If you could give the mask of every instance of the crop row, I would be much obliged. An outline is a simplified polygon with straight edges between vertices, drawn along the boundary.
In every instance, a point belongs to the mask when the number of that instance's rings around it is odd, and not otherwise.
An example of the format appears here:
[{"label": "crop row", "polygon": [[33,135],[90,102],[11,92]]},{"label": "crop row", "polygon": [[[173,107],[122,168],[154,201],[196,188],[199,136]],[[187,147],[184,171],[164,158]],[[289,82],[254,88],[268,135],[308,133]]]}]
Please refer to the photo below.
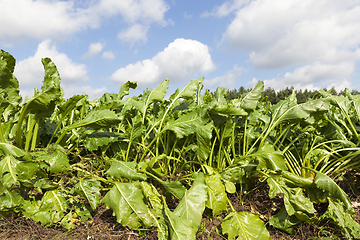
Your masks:
[{"label": "crop row", "polygon": [[[15,59],[8,53],[1,49],[0,54],[0,214],[4,216],[14,213],[39,222],[46,227],[59,224],[68,229],[74,228],[78,222],[90,219],[100,203],[111,209],[118,222],[132,229],[157,229],[159,239],[195,239],[205,208],[210,209],[214,216],[226,213],[222,221],[222,232],[231,239],[270,239],[270,235],[258,214],[247,212],[236,212],[226,194],[249,191],[253,187],[250,182],[255,177],[268,184],[270,199],[281,195],[285,206],[267,223],[290,234],[294,226],[302,222],[318,222],[327,218],[338,225],[347,239],[360,238],[360,226],[352,217],[354,210],[347,195],[334,181],[340,174],[349,169],[358,169],[360,156],[360,95],[352,95],[346,88],[344,96],[336,96],[322,90],[313,98],[299,105],[294,94],[274,105],[261,96],[265,85],[260,80],[253,89],[239,99],[226,100],[226,89],[218,88],[213,94],[208,90],[201,94],[203,79],[192,80],[183,90],[177,89],[169,98],[165,99],[170,81],[166,78],[156,89],[147,89],[140,96],[127,97],[129,90],[137,87],[136,82],[125,82],[117,93],[106,93],[99,99],[89,102],[87,94],[75,95],[68,99],[64,99],[57,68],[49,58],[42,59],[45,74],[41,90],[34,89],[34,96],[23,101],[19,93],[19,83],[14,75]],[[313,206],[317,203],[327,203],[327,210],[320,215]],[[168,208],[168,204],[174,197],[180,201],[173,212]]]}]

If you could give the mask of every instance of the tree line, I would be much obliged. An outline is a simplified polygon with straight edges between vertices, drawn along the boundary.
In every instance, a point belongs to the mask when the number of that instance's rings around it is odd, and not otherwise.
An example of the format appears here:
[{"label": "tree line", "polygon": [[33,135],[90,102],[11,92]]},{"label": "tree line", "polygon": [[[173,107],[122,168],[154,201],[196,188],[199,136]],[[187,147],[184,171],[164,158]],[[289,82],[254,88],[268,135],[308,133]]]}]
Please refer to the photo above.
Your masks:
[{"label": "tree line", "polygon": [[[318,92],[318,90],[312,90],[304,89],[306,90],[299,89],[301,90],[296,90],[295,91],[293,86],[289,87],[291,88],[287,87],[284,89],[277,91],[276,91],[272,88],[269,87],[264,90],[262,94],[262,97],[266,98],[273,104],[275,104],[282,100],[291,95],[293,91],[295,92],[297,99],[299,104],[302,103],[306,102],[307,99],[310,99],[314,97]],[[245,89],[242,85],[239,89],[227,90],[227,92],[226,99],[229,100],[233,99],[240,98],[245,94],[252,90],[250,89]],[[344,95],[344,91],[342,90],[339,92],[336,91],[335,88],[330,89],[333,95]],[[360,92],[359,91],[354,89],[351,92],[352,95],[360,94]],[[325,88],[322,88],[326,91],[329,91]]]}]

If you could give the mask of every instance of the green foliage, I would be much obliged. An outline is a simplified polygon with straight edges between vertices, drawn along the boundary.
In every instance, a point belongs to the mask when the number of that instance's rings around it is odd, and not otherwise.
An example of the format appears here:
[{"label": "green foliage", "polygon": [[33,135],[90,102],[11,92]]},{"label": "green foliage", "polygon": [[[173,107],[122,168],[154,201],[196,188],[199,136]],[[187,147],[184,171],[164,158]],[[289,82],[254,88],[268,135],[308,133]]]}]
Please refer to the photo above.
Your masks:
[{"label": "green foliage", "polygon": [[[159,239],[195,239],[205,210],[209,209],[218,218],[226,213],[226,217],[222,220],[222,233],[230,239],[271,239],[267,230],[267,223],[291,234],[298,223],[310,221],[316,223],[324,219],[329,219],[340,228],[346,238],[359,238],[360,225],[352,219],[353,209],[347,195],[336,183],[336,177],[348,169],[358,169],[360,152],[360,97],[345,89],[342,95],[336,95],[333,90],[316,92],[285,90],[276,94],[270,89],[264,90],[264,83],[259,81],[253,89],[240,88],[239,93],[221,88],[212,93],[208,90],[201,94],[203,78],[190,81],[182,90],[178,89],[165,100],[170,81],[166,78],[157,88],[145,90],[142,95],[124,98],[138,83],[127,82],[122,85],[118,93],[106,93],[99,99],[90,102],[86,94],[78,95],[64,100],[60,76],[54,63],[48,58],[42,59],[45,75],[41,91],[34,89],[34,96],[21,103],[18,80],[14,77],[15,58],[1,49],[0,58],[0,212],[5,215],[12,212],[37,221],[46,226],[60,225],[67,229],[75,228],[77,222],[89,220],[100,203],[111,209],[119,224],[134,229],[157,229]],[[265,224],[256,213],[236,212],[227,195],[245,192],[258,187],[253,185],[255,177],[268,184],[270,198],[282,196],[284,207]],[[313,203],[328,203],[325,213],[319,216]],[[175,209],[168,209],[173,198],[180,200]]]}]

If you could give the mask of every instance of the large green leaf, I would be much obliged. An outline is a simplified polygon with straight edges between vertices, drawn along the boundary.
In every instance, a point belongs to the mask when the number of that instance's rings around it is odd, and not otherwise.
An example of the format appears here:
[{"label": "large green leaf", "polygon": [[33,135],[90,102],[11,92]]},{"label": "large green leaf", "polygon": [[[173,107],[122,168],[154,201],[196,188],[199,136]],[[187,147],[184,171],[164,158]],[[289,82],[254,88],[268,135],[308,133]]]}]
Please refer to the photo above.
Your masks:
[{"label": "large green leaf", "polygon": [[[196,132],[200,129],[205,127],[209,120],[209,118],[198,114],[197,111],[192,111],[187,114],[183,115],[176,120],[169,121],[167,125],[163,129],[164,131],[169,130],[173,131],[178,138],[182,138]],[[205,132],[200,130],[198,134],[203,133]],[[204,136],[207,137],[208,133]]]},{"label": "large green leaf", "polygon": [[232,212],[226,216],[222,224],[221,225],[223,233],[228,234],[228,239],[231,240],[235,239],[236,236],[238,240],[269,240],[271,239],[270,235],[265,226],[263,221],[260,219],[258,214],[251,213],[247,212]]},{"label": "large green leaf", "polygon": [[67,127],[68,130],[81,127],[89,127],[94,129],[107,128],[111,127],[116,124],[118,124],[121,120],[119,116],[113,111],[106,109],[102,110],[96,110],[92,111],[83,119],[75,123],[68,126]]},{"label": "large green leaf", "polygon": [[264,82],[262,81],[258,81],[258,82],[254,88],[242,98],[240,103],[240,107],[248,111],[253,110],[255,109],[261,97],[264,87]]},{"label": "large green leaf", "polygon": [[176,197],[176,198],[181,199],[184,195],[186,191],[186,188],[182,185],[180,181],[164,181],[160,179],[157,179],[161,184],[164,188],[164,190],[170,193]]},{"label": "large green leaf", "polygon": [[147,179],[146,175],[137,172],[136,169],[137,163],[133,161],[134,162],[128,162],[113,160],[111,160],[110,163],[111,165],[106,174],[114,178],[115,178],[119,179],[124,178],[131,181],[135,181],[137,180],[144,181]]},{"label": "large green leaf", "polygon": [[17,160],[17,159],[12,156],[5,156],[0,162],[0,182],[5,188],[9,189],[13,186],[19,184],[19,181],[24,180],[28,180],[34,176],[39,168],[39,166],[37,163]]},{"label": "large green leaf", "polygon": [[50,58],[43,58],[42,61],[45,70],[45,74],[42,87],[41,88],[41,92],[35,90],[35,94],[33,98],[23,104],[17,126],[15,142],[21,146],[22,144],[22,123],[26,115],[30,112],[38,113],[46,117],[50,116],[54,110],[55,106],[54,102],[59,101],[63,94],[60,84],[61,81],[59,73],[55,65]]},{"label": "large green leaf", "polygon": [[170,234],[170,239],[173,240],[181,240],[186,239],[191,240],[195,240],[196,236],[196,233],[198,229],[197,225],[191,220],[184,218],[178,216],[169,210],[166,204],[164,204],[164,209],[166,220]]},{"label": "large green leaf", "polygon": [[351,205],[351,203],[348,196],[332,179],[328,176],[320,172],[314,170],[312,170],[316,172],[316,176],[314,182],[317,188],[321,189],[327,196],[331,198],[335,201],[340,201],[343,203],[346,210],[352,212],[354,211]]},{"label": "large green leaf", "polygon": [[161,102],[165,96],[166,93],[169,86],[169,80],[166,78],[162,83],[153,90],[151,89],[144,93],[142,97],[141,101],[133,100],[132,102],[137,109],[141,112],[142,116],[142,122],[143,124],[145,119],[146,113],[146,111],[150,104],[154,102]]},{"label": "large green leaf", "polygon": [[200,79],[193,80],[180,91],[180,93],[178,89],[169,97],[170,103],[165,111],[161,120],[160,123],[159,129],[161,130],[165,119],[167,117],[167,113],[174,107],[179,103],[179,99],[182,98],[186,99],[191,101],[195,99],[195,95],[198,90],[199,90],[199,86],[203,81],[204,79],[202,78],[198,78]]},{"label": "large green leaf", "polygon": [[[5,112],[12,111],[14,107],[18,105],[21,101],[21,97],[19,95],[20,90],[19,89],[19,84],[17,78],[13,74],[15,66],[15,61],[14,57],[7,52],[0,50],[0,116]],[[7,117],[4,116],[4,120],[7,121]],[[3,114],[8,116],[8,113]]]},{"label": "large green leaf", "polygon": [[188,220],[192,220],[197,227],[199,227],[201,222],[203,211],[204,211],[207,199],[207,187],[205,183],[204,175],[202,173],[196,175],[193,183],[190,189],[186,191],[183,197],[176,208],[173,213],[178,216]]},{"label": "large green leaf", "polygon": [[87,178],[83,179],[80,178],[79,182],[76,184],[72,190],[73,193],[77,194],[86,199],[89,203],[93,211],[97,208],[97,206],[100,201],[100,193],[99,189],[101,186],[100,182],[94,178],[88,179]]},{"label": "large green leaf", "polygon": [[47,148],[46,148],[42,151],[32,153],[36,159],[42,161],[46,162],[48,167],[46,167],[50,172],[51,173],[60,173],[67,172],[70,166],[69,163],[69,159],[64,148],[61,146],[57,144],[52,144]]},{"label": "large green leaf", "polygon": [[227,209],[227,203],[228,199],[225,191],[225,187],[221,180],[221,178],[220,174],[216,173],[214,174],[205,176],[205,182],[208,188],[208,200],[206,206],[207,207],[213,210],[213,214],[216,215]]},{"label": "large green leaf", "polygon": [[124,226],[128,226],[134,228],[138,228],[142,226],[149,228],[152,224],[152,220],[149,214],[149,210],[146,204],[146,200],[143,194],[141,186],[139,182],[126,183],[116,182],[115,181],[114,185],[108,193],[104,197],[101,202],[105,204],[107,208],[113,209],[113,215],[116,216],[118,222]]},{"label": "large green leaf", "polygon": [[153,220],[154,224],[158,229],[158,234],[157,236],[159,240],[167,240],[169,235],[168,230],[168,226],[165,221],[165,219],[163,216],[164,210],[164,206],[161,199],[161,195],[159,193],[153,185],[147,182],[144,181],[139,183],[142,185],[143,192],[150,206],[151,216]]},{"label": "large green leaf", "polygon": [[13,208],[17,207],[23,204],[24,200],[20,194],[21,193],[17,190],[12,189],[10,190],[2,187],[0,183],[0,210],[3,211],[9,210],[13,210]]},{"label": "large green leaf", "polygon": [[11,144],[5,143],[0,143],[0,150],[7,156],[12,156],[17,159],[27,161],[32,161],[31,155],[27,152],[26,152],[19,148]]},{"label": "large green leaf", "polygon": [[265,144],[254,153],[249,156],[254,157],[259,160],[259,163],[257,169],[261,169],[280,170],[287,170],[287,169],[284,157],[282,152],[274,149],[273,145],[269,144]]},{"label": "large green leaf", "polygon": [[44,195],[41,200],[37,202],[33,202],[27,201],[26,202],[23,207],[25,211],[22,213],[25,217],[33,219],[35,221],[40,221],[43,226],[47,226],[51,224],[59,221],[63,218],[65,214],[68,209],[68,206],[65,195],[62,191],[58,190],[51,191],[47,191]]}]

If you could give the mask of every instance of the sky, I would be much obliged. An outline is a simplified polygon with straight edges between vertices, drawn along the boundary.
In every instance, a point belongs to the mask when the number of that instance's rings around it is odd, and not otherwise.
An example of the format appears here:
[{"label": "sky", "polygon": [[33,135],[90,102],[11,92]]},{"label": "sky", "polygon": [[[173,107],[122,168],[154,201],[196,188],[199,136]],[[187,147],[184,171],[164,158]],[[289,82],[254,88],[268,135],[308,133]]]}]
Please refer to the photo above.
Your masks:
[{"label": "sky", "polygon": [[19,82],[22,96],[32,96],[34,88],[41,88],[44,72],[41,59],[49,56],[57,67],[61,77],[65,98],[84,93],[88,94],[90,100],[100,98],[104,92],[118,93],[122,83],[130,81],[139,83],[137,89],[130,91],[130,96],[138,95],[148,88],[155,88],[166,78],[170,80],[169,96],[178,88],[182,89],[192,80],[203,77],[204,89],[214,90],[218,87],[224,87],[230,90],[242,87],[251,88],[260,80],[264,81],[265,86],[278,90],[293,86],[296,89],[307,89],[334,88],[339,91],[347,88],[360,90],[360,0],[233,0],[227,1],[209,0],[56,0],[0,0],[0,48],[12,54],[17,61],[14,73]]}]

